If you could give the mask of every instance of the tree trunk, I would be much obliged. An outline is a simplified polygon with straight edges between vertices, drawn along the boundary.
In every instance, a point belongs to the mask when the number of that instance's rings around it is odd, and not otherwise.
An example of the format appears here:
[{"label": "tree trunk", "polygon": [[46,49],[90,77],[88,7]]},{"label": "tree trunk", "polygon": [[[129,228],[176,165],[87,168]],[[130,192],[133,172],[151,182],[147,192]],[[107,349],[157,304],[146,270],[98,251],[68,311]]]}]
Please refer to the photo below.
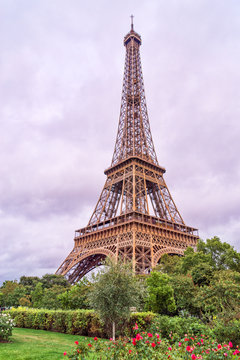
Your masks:
[{"label": "tree trunk", "polygon": [[112,329],[113,341],[115,341],[115,322],[113,322],[112,325]]}]

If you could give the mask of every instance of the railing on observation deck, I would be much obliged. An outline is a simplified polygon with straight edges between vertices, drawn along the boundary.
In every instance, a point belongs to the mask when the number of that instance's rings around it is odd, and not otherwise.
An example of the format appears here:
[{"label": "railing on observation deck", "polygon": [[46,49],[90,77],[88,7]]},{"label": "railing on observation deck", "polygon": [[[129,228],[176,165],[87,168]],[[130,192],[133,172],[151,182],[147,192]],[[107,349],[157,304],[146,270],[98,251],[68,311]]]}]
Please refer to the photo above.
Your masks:
[{"label": "railing on observation deck", "polygon": [[119,225],[123,225],[125,223],[137,221],[142,223],[149,224],[159,227],[170,229],[183,232],[198,237],[198,230],[194,228],[187,226],[183,224],[175,223],[171,221],[148,215],[140,213],[134,212],[129,213],[112,218],[105,221],[94,224],[78,230],[76,230],[75,235],[76,238],[96,231],[108,228]]}]

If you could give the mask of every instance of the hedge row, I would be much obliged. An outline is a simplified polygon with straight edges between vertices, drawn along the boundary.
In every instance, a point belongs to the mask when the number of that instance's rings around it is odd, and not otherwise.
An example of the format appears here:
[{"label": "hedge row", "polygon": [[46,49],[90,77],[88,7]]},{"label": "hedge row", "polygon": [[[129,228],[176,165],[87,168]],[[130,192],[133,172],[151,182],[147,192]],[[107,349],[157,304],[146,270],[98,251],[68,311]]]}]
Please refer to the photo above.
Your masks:
[{"label": "hedge row", "polygon": [[[25,328],[38,329],[70,334],[75,334],[83,336],[88,336],[107,337],[107,329],[106,329],[96,313],[92,310],[58,310],[36,309],[18,307],[20,308],[13,308],[8,311],[14,320],[17,327]],[[133,313],[128,324],[124,324],[131,329],[137,322],[142,329],[147,329],[156,315],[150,312],[145,313]]]}]

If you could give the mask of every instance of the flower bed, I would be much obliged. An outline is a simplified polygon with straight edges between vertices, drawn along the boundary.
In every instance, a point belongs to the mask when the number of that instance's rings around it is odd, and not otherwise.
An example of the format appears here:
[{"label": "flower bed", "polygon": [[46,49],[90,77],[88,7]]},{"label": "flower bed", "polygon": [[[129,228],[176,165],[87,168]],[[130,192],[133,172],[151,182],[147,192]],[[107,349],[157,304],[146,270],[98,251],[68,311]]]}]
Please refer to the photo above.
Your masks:
[{"label": "flower bed", "polygon": [[[172,344],[171,342],[165,339],[161,339],[160,333],[140,332],[136,323],[134,327],[135,335],[133,338],[120,339],[120,340],[113,342],[111,338],[109,341],[99,341],[96,337],[88,345],[80,344],[76,340],[76,350],[72,353],[64,352],[64,356],[69,359],[73,360],[93,358],[96,359],[108,360],[113,359],[130,359],[141,360],[154,359],[191,360],[204,359],[208,360],[225,359],[240,359],[240,353],[238,346],[234,348],[231,342],[219,344],[216,340],[202,334],[199,336],[186,336]],[[170,338],[174,335],[170,334]]]}]

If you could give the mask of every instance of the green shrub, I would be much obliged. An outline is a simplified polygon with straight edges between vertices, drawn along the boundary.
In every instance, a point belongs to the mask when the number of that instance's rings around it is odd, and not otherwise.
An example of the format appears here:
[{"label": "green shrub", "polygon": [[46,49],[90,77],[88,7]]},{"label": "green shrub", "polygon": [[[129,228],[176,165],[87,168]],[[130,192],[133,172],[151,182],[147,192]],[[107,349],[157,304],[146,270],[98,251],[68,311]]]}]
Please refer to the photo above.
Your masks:
[{"label": "green shrub", "polygon": [[216,323],[214,328],[213,331],[215,336],[218,340],[220,342],[226,342],[230,341],[232,342],[234,346],[240,345],[240,320],[234,320],[227,323],[219,322]]},{"label": "green shrub", "polygon": [[[35,309],[30,309],[22,307],[14,308],[8,311],[14,319],[17,327],[39,329],[79,335],[86,336],[106,337],[107,329],[100,320],[98,315],[92,310],[57,310]],[[157,315],[150,312],[143,313],[132,313],[129,321],[122,324],[118,324],[118,328],[121,329],[121,335],[123,334],[122,327],[123,325],[126,329],[126,333],[130,335],[133,327],[137,322],[141,327],[141,328],[146,330],[150,325],[152,321]]]},{"label": "green shrub", "polygon": [[168,339],[172,342],[176,341],[176,339],[183,337],[186,333],[190,336],[197,336],[203,334],[206,336],[212,336],[212,330],[208,326],[204,324],[199,320],[195,318],[191,317],[187,318],[178,317],[178,316],[173,317],[165,316],[157,316],[152,322],[150,329],[153,333],[161,333],[161,337]]}]

